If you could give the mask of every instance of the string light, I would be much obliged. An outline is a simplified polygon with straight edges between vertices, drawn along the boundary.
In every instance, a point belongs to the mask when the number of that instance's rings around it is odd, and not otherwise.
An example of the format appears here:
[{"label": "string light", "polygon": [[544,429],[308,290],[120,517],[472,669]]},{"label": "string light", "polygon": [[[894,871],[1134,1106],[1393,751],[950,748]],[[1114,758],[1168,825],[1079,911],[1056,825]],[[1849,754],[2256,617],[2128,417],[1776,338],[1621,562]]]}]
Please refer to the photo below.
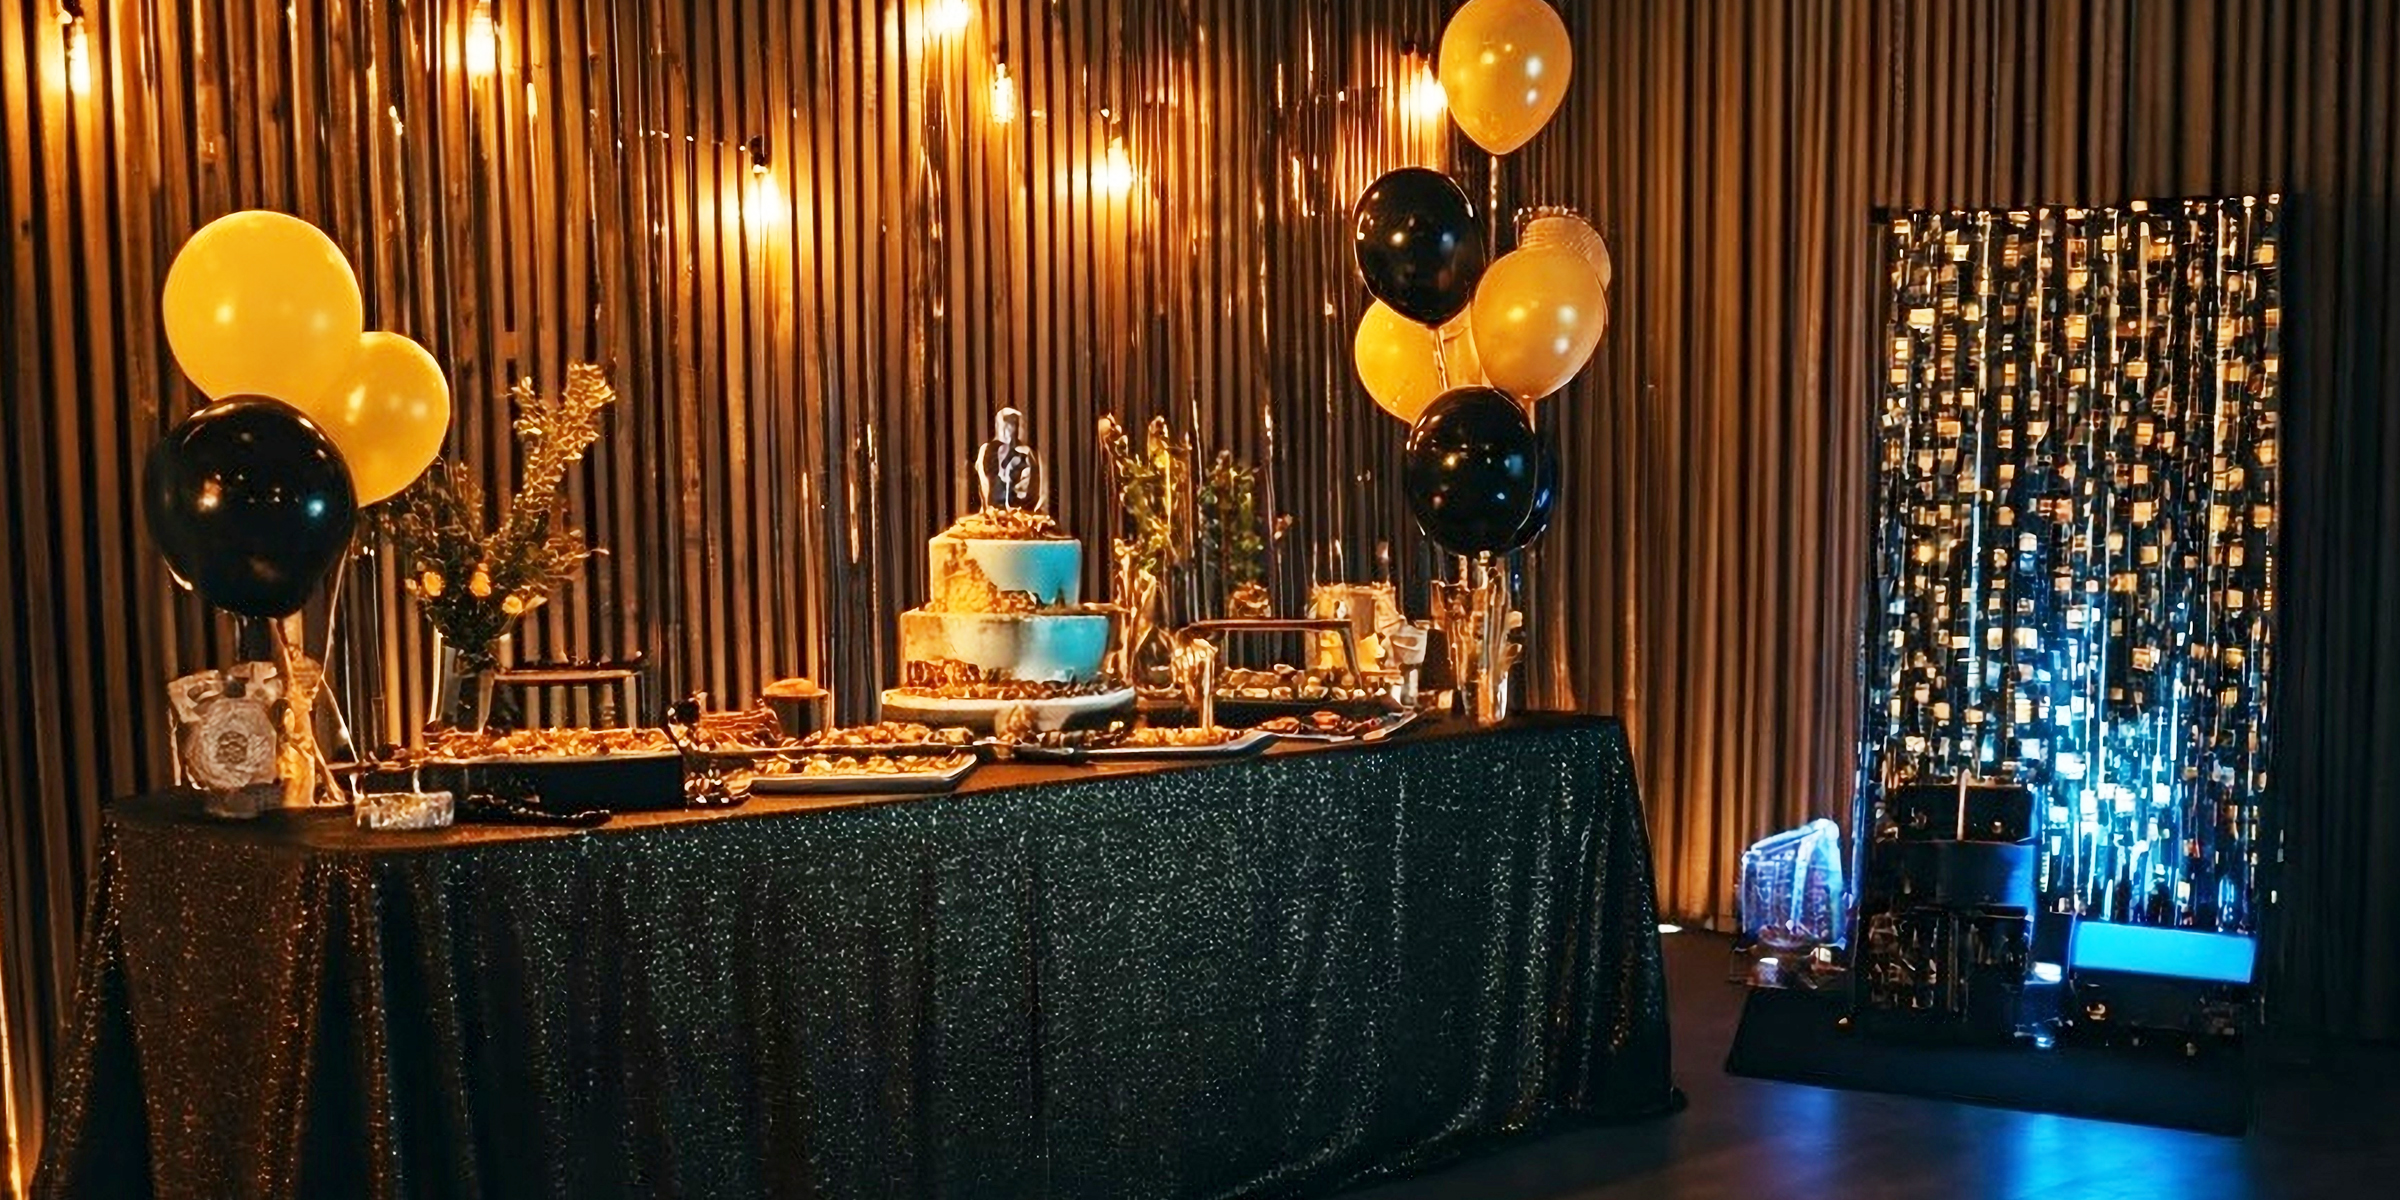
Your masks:
[{"label": "string light", "polygon": [[73,11],[62,11],[59,16],[64,42],[64,61],[66,82],[71,92],[77,96],[89,94],[91,77],[86,32],[83,19]]},{"label": "string light", "polygon": [[1097,177],[1097,184],[1113,197],[1123,198],[1131,192],[1136,182],[1137,177],[1123,138],[1119,135],[1112,137]]},{"label": "string light", "polygon": [[1014,121],[1018,114],[1018,99],[1016,85],[1004,60],[997,63],[990,89],[990,117],[994,124],[1007,125]]},{"label": "string light", "polygon": [[1408,92],[1408,108],[1418,119],[1429,122],[1441,119],[1446,113],[1446,92],[1431,65],[1420,59],[1413,72]]},{"label": "string light", "polygon": [[959,35],[973,22],[975,10],[970,0],[930,0],[926,12],[927,27],[937,36],[950,37]]},{"label": "string light", "polygon": [[489,77],[497,72],[500,57],[499,36],[489,0],[479,0],[468,21],[464,41],[464,66],[469,75],[478,78]]},{"label": "string light", "polygon": [[766,138],[761,136],[751,138],[744,147],[750,161],[749,178],[744,197],[744,214],[746,222],[754,229],[770,228],[781,225],[785,218],[787,207],[782,190],[771,170],[770,156]]}]

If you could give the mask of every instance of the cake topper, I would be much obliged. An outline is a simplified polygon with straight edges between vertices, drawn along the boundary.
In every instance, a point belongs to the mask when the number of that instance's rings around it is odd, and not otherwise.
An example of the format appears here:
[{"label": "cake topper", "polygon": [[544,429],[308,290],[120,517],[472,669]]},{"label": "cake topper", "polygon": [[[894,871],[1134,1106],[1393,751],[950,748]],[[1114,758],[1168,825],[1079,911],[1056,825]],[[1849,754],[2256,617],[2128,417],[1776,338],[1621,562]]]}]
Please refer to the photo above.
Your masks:
[{"label": "cake topper", "polygon": [[1019,509],[1037,512],[1047,511],[1046,468],[1039,454],[1023,438],[1024,415],[1014,407],[1003,407],[994,416],[994,439],[980,445],[974,463],[984,509]]}]

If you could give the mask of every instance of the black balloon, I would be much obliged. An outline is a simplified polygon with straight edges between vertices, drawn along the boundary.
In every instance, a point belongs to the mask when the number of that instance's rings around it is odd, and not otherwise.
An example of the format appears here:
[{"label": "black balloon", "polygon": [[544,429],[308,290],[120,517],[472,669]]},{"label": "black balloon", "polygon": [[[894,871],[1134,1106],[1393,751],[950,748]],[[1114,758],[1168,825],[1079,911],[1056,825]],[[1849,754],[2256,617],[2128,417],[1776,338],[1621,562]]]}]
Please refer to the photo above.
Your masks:
[{"label": "black balloon", "polygon": [[1510,551],[1523,548],[1539,538],[1546,530],[1551,518],[1557,495],[1559,467],[1554,447],[1547,439],[1539,441],[1536,487],[1530,510],[1524,522],[1504,549]]},{"label": "black balloon", "polygon": [[150,530],[171,568],[212,604],[245,617],[280,617],[297,611],[347,547],[356,523],[357,505],[350,473],[330,439],[299,411],[275,399],[236,396],[207,406],[177,425],[149,456],[144,481],[144,506]]},{"label": "black balloon", "polygon": [[1385,173],[1362,195],[1354,210],[1354,248],[1360,271],[1371,294],[1413,321],[1432,326],[1444,324],[1466,309],[1486,266],[1482,229],[1466,193],[1449,176],[1420,166]]},{"label": "black balloon", "polygon": [[1452,553],[1463,555],[1506,551],[1540,533],[1525,532],[1538,507],[1545,504],[1541,461],[1544,450],[1523,408],[1506,393],[1491,387],[1469,387],[1447,391],[1427,408],[1412,430],[1403,457],[1402,483],[1416,520],[1428,537]]}]

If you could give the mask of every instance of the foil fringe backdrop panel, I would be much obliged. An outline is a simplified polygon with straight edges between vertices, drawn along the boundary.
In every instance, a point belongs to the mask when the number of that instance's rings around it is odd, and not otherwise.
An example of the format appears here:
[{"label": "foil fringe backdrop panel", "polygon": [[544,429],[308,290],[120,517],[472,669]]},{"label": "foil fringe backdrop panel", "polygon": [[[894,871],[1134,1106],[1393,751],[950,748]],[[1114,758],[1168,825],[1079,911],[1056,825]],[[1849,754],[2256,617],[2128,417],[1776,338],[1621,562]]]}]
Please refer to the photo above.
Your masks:
[{"label": "foil fringe backdrop panel", "polygon": [[[667,686],[742,704],[783,673],[823,677],[855,720],[889,679],[894,612],[924,598],[922,541],[970,503],[964,459],[1003,403],[1025,410],[1098,592],[1113,503],[1099,494],[1096,418],[1166,416],[1205,447],[1270,462],[1278,508],[1295,520],[1278,565],[1287,609],[1318,579],[1369,576],[1383,544],[1413,594],[1438,566],[1393,494],[1401,432],[1351,378],[1349,336],[1367,301],[1347,251],[1349,203],[1378,172],[1414,162],[1456,166],[1477,197],[1492,195],[1482,157],[1407,100],[1438,39],[1448,0],[1267,5],[1241,0],[978,0],[962,33],[934,30],[925,0],[496,0],[489,71],[468,0],[130,0],[81,4],[89,88],[73,86],[51,0],[8,0],[0,15],[0,273],[10,284],[0,358],[20,418],[0,427],[11,500],[0,552],[36,586],[0,600],[0,782],[19,803],[0,876],[14,1128],[38,1122],[48,1050],[64,1010],[101,803],[168,780],[164,680],[233,655],[232,629],[172,585],[139,526],[133,493],[148,446],[199,401],[175,372],[156,319],[157,287],[177,246],[206,220],[245,206],[290,210],[327,228],[359,269],[370,325],[417,337],[449,368],[457,414],[450,445],[499,494],[510,446],[502,391],[520,377],[553,387],[578,358],[607,364],[624,399],[606,439],[573,477],[573,515],[608,552],[515,638],[521,656],[650,654]],[[406,736],[427,709],[432,635],[397,587],[403,564],[368,556],[355,565],[342,626],[363,635],[334,668],[363,741]],[[1592,122],[1571,111],[1500,180],[1503,204],[1572,201]],[[1137,174],[1123,196],[1095,169],[1121,136]],[[1014,121],[993,120],[990,82],[1004,61],[1018,92]]]},{"label": "foil fringe backdrop panel", "polygon": [[2281,446],[2281,203],[2273,196],[2131,204],[2120,208],[2034,208],[1897,214],[1883,229],[1880,405],[1876,420],[1862,779],[1871,797],[1881,784],[2006,777],[2032,784],[2041,815],[2041,888],[2050,907],[2104,920],[2247,932],[2256,929],[2261,813],[2271,791],[2268,762]]}]

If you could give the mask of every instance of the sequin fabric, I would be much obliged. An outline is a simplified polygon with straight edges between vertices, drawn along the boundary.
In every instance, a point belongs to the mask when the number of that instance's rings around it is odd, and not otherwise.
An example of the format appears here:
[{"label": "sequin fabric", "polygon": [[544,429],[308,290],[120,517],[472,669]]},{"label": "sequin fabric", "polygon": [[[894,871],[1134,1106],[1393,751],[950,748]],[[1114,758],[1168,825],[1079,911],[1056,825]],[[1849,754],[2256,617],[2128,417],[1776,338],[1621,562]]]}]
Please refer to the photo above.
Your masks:
[{"label": "sequin fabric", "polygon": [[1437,730],[1391,743],[1169,769],[986,766],[958,796],[879,804],[757,801],[737,811],[634,815],[592,832],[483,828],[368,835],[325,813],[211,824],[171,797],[127,801],[112,808],[75,1020],[36,1188],[53,1196],[1213,1196],[1318,1194],[1375,1174],[1417,1169],[1532,1125],[1659,1114],[1675,1105],[1647,838],[1621,728],[1600,718],[1546,717],[1484,732]]}]

